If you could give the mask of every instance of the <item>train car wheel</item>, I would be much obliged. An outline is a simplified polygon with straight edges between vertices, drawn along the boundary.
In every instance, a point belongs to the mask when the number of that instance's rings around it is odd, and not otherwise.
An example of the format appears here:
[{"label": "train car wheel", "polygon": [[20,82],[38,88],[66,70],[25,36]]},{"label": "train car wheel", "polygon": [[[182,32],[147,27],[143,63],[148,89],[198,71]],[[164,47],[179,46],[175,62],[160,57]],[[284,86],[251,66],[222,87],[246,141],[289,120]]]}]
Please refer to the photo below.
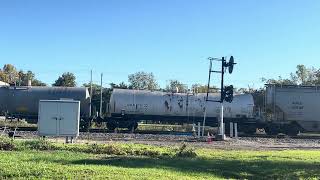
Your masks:
[{"label": "train car wheel", "polygon": [[114,131],[117,127],[118,126],[116,121],[112,120],[108,122],[107,121],[107,126],[108,130]]},{"label": "train car wheel", "polygon": [[138,127],[138,123],[136,122],[134,122],[132,123],[128,126],[129,131],[130,130],[136,130]]},{"label": "train car wheel", "polygon": [[243,132],[244,134],[251,135],[255,134],[257,129],[255,125],[248,125],[244,124],[239,126],[238,125],[239,131],[239,132]]},{"label": "train car wheel", "polygon": [[299,134],[300,128],[297,126],[299,125],[297,125],[293,123],[294,124],[290,124],[286,126],[285,126],[284,130],[285,128],[284,132],[285,131],[284,133],[290,136],[297,136]]},{"label": "train car wheel", "polygon": [[273,124],[269,125],[268,126],[264,128],[267,135],[278,135],[279,131],[278,127],[275,125],[271,125]]},{"label": "train car wheel", "polygon": [[91,122],[91,120],[86,118],[84,119],[80,119],[80,130],[83,131],[87,131],[89,129]]}]

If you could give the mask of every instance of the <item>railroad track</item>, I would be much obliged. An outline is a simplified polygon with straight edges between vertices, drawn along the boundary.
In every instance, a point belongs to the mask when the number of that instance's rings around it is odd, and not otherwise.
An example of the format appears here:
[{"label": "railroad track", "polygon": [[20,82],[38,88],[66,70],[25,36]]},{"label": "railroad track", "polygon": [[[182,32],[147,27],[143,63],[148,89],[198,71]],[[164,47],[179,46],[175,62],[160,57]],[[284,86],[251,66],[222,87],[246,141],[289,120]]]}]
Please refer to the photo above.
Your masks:
[{"label": "railroad track", "polygon": [[[240,137],[255,138],[263,138],[282,139],[288,138],[295,139],[320,139],[320,135],[306,135],[290,136],[282,134],[276,135],[272,135],[260,134],[248,135],[242,134],[238,136]],[[193,134],[190,132],[186,132],[170,131],[142,130],[137,130],[133,133],[136,134],[144,134],[163,135],[187,135],[191,136]],[[80,132],[97,133],[118,133],[131,134],[132,132],[128,130],[120,130],[116,132],[105,129],[93,128],[92,128],[88,130],[80,130]],[[32,132],[37,131],[37,127],[8,127],[0,126],[0,134],[6,128],[7,133],[8,132],[13,131],[23,131]]]},{"label": "railroad track", "polygon": [[[137,130],[133,132],[136,134],[150,134],[169,135],[192,135],[192,133],[188,132],[169,131],[159,131],[141,130]],[[5,128],[6,130],[7,131],[23,131],[32,132],[37,131],[37,127],[8,127],[0,126],[0,132],[2,132]],[[84,133],[86,132],[91,133],[115,133],[115,131],[108,130],[106,129],[92,128],[88,130],[81,130],[79,131]],[[132,133],[131,131],[127,130],[118,130],[117,133],[125,133],[129,134]]]},{"label": "railroad track", "polygon": [[249,137],[256,138],[264,138],[281,139],[289,138],[294,139],[320,139],[320,135],[305,135],[289,136],[284,134],[274,135],[259,134],[256,134],[252,135],[240,135],[240,137],[246,137],[251,138]]}]

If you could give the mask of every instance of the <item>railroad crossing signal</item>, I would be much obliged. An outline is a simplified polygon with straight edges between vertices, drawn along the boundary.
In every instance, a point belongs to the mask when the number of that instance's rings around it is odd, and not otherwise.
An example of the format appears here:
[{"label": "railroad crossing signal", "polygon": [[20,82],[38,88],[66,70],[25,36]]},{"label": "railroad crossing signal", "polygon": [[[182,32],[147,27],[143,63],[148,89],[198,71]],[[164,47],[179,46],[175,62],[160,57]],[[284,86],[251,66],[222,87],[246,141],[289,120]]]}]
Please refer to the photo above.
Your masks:
[{"label": "railroad crossing signal", "polygon": [[225,100],[227,102],[231,103],[233,100],[233,87],[231,84],[230,86],[226,86],[224,87],[224,91],[222,93],[223,100]]},{"label": "railroad crossing signal", "polygon": [[[224,75],[227,68],[229,73],[232,74],[234,67],[234,66],[236,63],[234,62],[234,58],[235,57],[231,56],[229,62],[227,62],[225,57],[220,58],[222,59],[208,57],[210,58],[207,58],[210,60],[209,77],[208,86],[207,97],[206,101],[218,102],[222,103],[225,101],[231,103],[233,100],[233,87],[232,85],[228,86],[224,86]],[[211,100],[208,99],[209,95],[210,88],[211,74],[212,73],[220,73],[221,75],[221,97],[219,101]],[[212,70],[212,61],[221,61],[221,71],[216,71]]]}]

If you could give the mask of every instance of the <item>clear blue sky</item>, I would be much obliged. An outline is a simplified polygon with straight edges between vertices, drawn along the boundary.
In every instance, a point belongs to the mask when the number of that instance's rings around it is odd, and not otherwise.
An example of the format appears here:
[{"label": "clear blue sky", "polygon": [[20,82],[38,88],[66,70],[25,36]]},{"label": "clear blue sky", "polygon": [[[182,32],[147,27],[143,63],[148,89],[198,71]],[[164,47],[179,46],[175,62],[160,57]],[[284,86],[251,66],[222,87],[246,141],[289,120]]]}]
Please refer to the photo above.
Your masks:
[{"label": "clear blue sky", "polygon": [[165,86],[168,79],[177,79],[187,84],[200,83],[207,83],[208,65],[207,57],[234,56],[238,64],[235,68],[234,74],[226,76],[228,82],[233,83],[236,87],[262,86],[261,77],[272,78],[279,76],[287,77],[289,73],[295,71],[296,64],[303,64],[320,68],[320,0],[267,0],[263,1],[255,0],[228,0],[224,1],[212,0],[126,0],[86,0],[1,0],[0,5],[0,64],[10,63],[16,65],[20,69],[34,71],[39,79],[50,84],[63,72],[70,71],[76,74],[79,85],[89,81],[90,77],[90,69],[94,69],[94,81],[99,83],[99,73],[103,71],[105,83],[127,81],[127,75],[139,71],[153,72],[161,86]]}]

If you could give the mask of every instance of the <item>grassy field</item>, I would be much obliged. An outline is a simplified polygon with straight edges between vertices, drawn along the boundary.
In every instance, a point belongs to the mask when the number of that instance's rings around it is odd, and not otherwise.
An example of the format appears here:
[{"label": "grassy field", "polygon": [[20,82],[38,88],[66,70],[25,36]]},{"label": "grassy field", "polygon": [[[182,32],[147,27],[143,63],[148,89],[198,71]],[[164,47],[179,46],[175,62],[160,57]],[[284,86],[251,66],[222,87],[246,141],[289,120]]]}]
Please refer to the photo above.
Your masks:
[{"label": "grassy field", "polygon": [[10,146],[10,151],[0,151],[0,179],[9,178],[20,179],[18,178],[65,179],[295,179],[299,178],[306,179],[318,179],[320,176],[320,151],[303,151],[299,150],[281,151],[229,151],[201,149],[193,150],[189,148],[161,147],[133,144],[81,145],[68,145],[44,142],[40,141],[31,141],[29,142],[13,142],[13,146]]}]

